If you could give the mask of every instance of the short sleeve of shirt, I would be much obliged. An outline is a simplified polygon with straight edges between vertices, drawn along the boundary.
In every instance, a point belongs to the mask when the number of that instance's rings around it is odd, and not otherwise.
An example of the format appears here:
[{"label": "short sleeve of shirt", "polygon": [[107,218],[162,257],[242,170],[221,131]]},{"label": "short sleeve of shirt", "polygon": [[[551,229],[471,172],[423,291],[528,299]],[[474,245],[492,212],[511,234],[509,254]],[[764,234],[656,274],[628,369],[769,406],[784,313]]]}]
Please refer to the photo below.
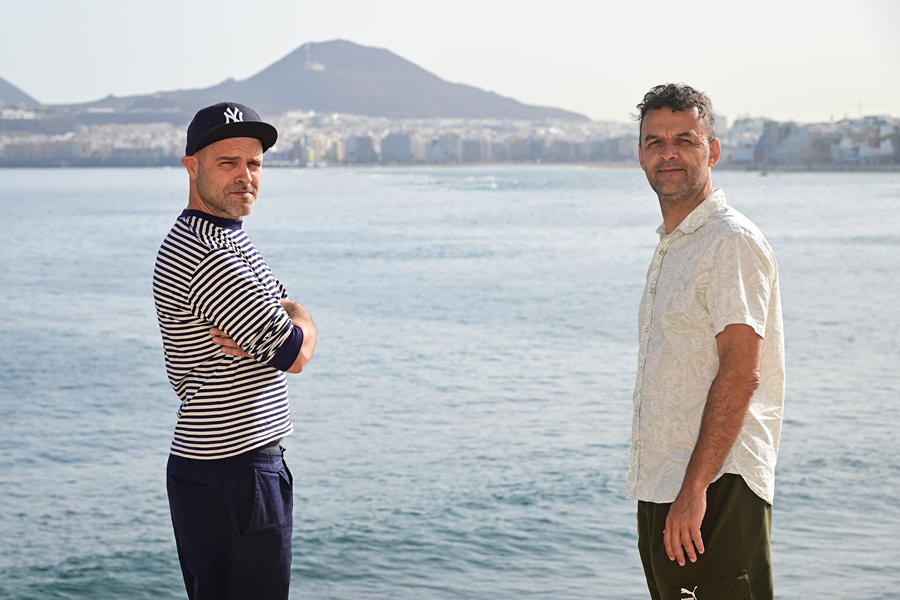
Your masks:
[{"label": "short sleeve of shirt", "polygon": [[751,233],[733,232],[723,237],[712,261],[706,292],[706,302],[716,336],[730,324],[745,324],[751,326],[760,337],[765,337],[766,323],[775,270],[774,259],[765,243],[756,239]]}]

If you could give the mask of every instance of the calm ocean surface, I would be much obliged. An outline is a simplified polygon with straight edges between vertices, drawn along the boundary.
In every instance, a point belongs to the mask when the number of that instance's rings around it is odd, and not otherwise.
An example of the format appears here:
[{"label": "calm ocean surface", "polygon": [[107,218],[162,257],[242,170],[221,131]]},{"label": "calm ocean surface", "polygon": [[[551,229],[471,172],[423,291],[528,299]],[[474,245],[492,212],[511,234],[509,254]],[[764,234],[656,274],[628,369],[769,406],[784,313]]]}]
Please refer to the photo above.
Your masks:
[{"label": "calm ocean surface", "polygon": [[[636,547],[635,502],[623,500],[628,458],[638,303],[661,217],[655,197],[639,170],[501,166],[469,168],[267,170],[260,200],[245,229],[293,298],[308,306],[320,329],[316,357],[304,374],[289,378],[296,433],[285,440],[286,459],[296,476],[292,598],[348,600],[641,599],[647,596]],[[187,201],[187,179],[181,170],[4,170],[0,196],[4,225],[0,286],[0,598],[151,599],[184,598],[165,494],[165,464],[178,402],[166,379],[150,284],[156,248]],[[758,223],[777,253],[781,272],[788,364],[788,393],[774,508],[773,547],[776,593],[782,599],[878,599],[900,595],[900,173],[714,173],[732,205]]]}]

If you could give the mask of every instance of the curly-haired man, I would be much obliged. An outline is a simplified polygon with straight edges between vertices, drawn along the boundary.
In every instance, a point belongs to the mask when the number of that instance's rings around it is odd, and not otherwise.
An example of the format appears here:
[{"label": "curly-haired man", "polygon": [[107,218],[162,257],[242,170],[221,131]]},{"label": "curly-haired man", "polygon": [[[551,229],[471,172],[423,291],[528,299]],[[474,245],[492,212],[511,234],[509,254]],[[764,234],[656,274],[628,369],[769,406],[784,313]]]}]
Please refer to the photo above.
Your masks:
[{"label": "curly-haired man", "polygon": [[784,345],[777,265],[772,249],[756,226],[726,203],[724,192],[712,188],[712,170],[722,154],[711,102],[705,94],[683,84],[666,84],[651,89],[638,106],[640,164],[659,201],[664,222],[657,231],[661,239],[649,268],[639,313],[639,348],[627,497],[638,500],[639,549],[651,595],[654,599],[709,598],[720,599],[773,598],[773,585],[769,547],[775,466],[781,429],[784,395]]}]

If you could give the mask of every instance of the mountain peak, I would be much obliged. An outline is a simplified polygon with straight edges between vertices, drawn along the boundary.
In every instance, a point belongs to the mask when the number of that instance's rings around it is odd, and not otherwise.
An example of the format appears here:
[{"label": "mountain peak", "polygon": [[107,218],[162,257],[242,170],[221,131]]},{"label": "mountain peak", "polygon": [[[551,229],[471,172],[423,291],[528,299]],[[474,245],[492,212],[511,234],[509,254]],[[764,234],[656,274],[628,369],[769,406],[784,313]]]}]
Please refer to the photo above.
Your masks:
[{"label": "mountain peak", "polygon": [[278,113],[299,108],[321,112],[339,112],[396,118],[487,118],[588,120],[585,116],[561,109],[526,105],[511,99],[467,85],[450,83],[386,49],[362,46],[345,40],[333,40],[320,43],[306,43],[254,76],[236,84],[239,89],[230,88],[229,93],[240,93],[249,105],[259,105],[261,110]]}]

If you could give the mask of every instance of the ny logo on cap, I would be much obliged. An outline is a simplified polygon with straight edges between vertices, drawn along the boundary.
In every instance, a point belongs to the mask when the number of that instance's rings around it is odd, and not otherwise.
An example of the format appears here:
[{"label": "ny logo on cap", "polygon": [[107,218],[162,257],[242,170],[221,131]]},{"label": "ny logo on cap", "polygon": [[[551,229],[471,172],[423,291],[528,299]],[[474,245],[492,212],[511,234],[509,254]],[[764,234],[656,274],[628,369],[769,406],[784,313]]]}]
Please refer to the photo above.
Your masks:
[{"label": "ny logo on cap", "polygon": [[231,122],[243,122],[243,116],[242,112],[236,108],[227,108],[223,115],[226,117],[225,125]]}]

